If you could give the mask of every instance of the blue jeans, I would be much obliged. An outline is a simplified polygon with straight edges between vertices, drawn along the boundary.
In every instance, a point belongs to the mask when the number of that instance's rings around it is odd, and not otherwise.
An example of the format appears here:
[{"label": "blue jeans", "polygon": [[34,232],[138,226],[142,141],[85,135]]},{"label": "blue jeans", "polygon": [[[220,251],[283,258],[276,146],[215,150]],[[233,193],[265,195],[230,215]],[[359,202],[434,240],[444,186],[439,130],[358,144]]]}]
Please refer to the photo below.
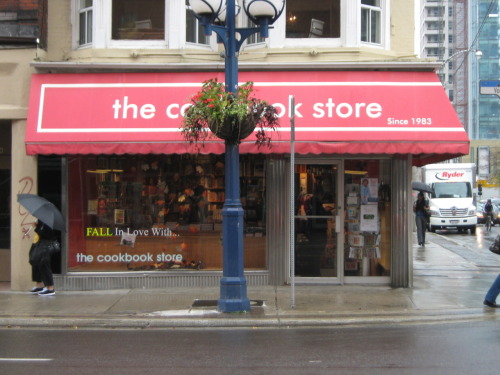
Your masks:
[{"label": "blue jeans", "polygon": [[417,235],[418,243],[421,244],[425,244],[425,235],[427,223],[427,218],[426,218],[422,216],[416,216]]},{"label": "blue jeans", "polygon": [[497,297],[500,293],[500,274],[499,274],[496,279],[491,286],[487,293],[485,298],[488,302],[495,303]]}]

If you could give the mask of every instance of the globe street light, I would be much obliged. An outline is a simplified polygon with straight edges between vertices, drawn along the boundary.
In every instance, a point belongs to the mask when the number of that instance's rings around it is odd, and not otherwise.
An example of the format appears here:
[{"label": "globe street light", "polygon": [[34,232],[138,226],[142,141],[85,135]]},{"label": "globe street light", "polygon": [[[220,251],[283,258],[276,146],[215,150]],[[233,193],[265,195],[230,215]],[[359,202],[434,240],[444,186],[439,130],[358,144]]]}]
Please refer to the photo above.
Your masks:
[{"label": "globe street light", "polygon": [[[222,212],[223,222],[223,276],[220,282],[220,297],[218,301],[218,310],[224,312],[241,312],[250,310],[250,302],[247,296],[247,285],[244,273],[243,240],[243,210],[240,199],[239,164],[239,145],[225,142],[225,200]],[[283,12],[285,0],[243,0],[243,8],[247,16],[259,27],[241,28],[235,28],[236,9],[236,0],[190,0],[189,3],[192,10],[204,29],[206,35],[211,35],[213,30],[225,47],[225,87],[227,92],[237,93],[238,84],[238,62],[237,55],[244,41],[252,35],[259,32],[263,38],[268,37],[268,29]]]}]

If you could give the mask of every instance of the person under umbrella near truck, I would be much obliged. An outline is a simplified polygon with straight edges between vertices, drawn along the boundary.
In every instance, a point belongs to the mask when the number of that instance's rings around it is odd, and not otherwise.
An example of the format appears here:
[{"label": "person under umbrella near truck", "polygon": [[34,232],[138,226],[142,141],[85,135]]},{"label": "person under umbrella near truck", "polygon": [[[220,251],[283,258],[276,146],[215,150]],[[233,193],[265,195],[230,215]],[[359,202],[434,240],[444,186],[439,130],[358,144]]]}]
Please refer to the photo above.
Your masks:
[{"label": "person under umbrella near truck", "polygon": [[425,246],[425,233],[427,224],[428,212],[429,208],[428,203],[424,198],[423,192],[419,192],[417,198],[413,206],[413,210],[415,214],[416,219],[417,233],[417,237],[419,246]]}]

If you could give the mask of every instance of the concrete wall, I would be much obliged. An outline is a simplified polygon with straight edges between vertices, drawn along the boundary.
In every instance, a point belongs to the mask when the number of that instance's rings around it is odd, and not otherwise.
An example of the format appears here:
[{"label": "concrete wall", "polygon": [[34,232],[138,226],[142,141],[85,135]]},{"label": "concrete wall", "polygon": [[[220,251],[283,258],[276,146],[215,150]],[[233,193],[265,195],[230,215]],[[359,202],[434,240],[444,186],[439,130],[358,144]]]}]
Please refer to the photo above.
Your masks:
[{"label": "concrete wall", "polygon": [[[0,118],[3,126],[12,126],[12,142],[9,138],[9,155],[2,155],[2,168],[8,169],[20,175],[24,175],[27,164],[24,163],[25,153],[24,140],[25,122],[27,115],[30,79],[32,70],[29,64],[36,56],[36,49],[0,49],[0,87],[5,88],[0,90]],[[16,240],[16,234],[13,228],[11,219],[11,249],[0,249],[0,281],[9,281],[17,275],[17,269],[12,268],[12,264],[19,262],[22,258],[14,259],[20,255],[18,250],[22,248]],[[15,216],[16,207],[14,201],[17,190],[14,184],[16,180],[13,172],[11,191],[11,216]],[[25,256],[22,267],[29,265]],[[27,273],[23,268],[22,276]],[[33,169],[29,172],[33,174]]]},{"label": "concrete wall", "polygon": [[22,119],[26,119],[28,104],[30,79],[32,70],[29,64],[36,57],[36,50],[32,48],[30,49],[0,49],[0,88],[0,120]]},{"label": "concrete wall", "polygon": [[47,54],[45,58],[48,61],[66,61],[70,59],[71,49],[72,49],[71,42],[72,31],[71,20],[71,1],[67,0],[52,0],[48,2],[48,29]]},{"label": "concrete wall", "polygon": [[391,11],[390,20],[391,30],[390,34],[391,40],[391,49],[396,52],[402,58],[415,58],[415,33],[419,25],[415,25],[415,11],[414,0],[391,0]]},{"label": "concrete wall", "polygon": [[36,194],[37,178],[37,162],[36,157],[25,155],[24,135],[26,130],[26,120],[13,121],[12,128],[13,151],[12,156],[12,190],[11,205],[12,209],[11,230],[11,290],[28,290],[31,286],[31,267],[28,261],[28,252],[33,239],[32,231],[29,236],[23,236],[23,229],[27,230],[34,220],[17,202],[16,194],[21,193],[32,193]]}]

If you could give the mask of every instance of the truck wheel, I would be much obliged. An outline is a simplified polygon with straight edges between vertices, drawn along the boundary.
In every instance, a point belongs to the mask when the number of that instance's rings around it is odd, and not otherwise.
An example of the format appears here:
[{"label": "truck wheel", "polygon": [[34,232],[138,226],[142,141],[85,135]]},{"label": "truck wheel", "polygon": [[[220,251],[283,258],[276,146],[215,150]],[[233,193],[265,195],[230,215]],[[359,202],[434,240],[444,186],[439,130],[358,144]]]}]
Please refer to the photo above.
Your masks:
[{"label": "truck wheel", "polygon": [[436,227],[431,225],[430,226],[429,228],[430,232],[435,233],[436,231]]},{"label": "truck wheel", "polygon": [[472,226],[474,227],[470,227],[470,231],[471,235],[475,234],[476,230],[476,226]]}]

